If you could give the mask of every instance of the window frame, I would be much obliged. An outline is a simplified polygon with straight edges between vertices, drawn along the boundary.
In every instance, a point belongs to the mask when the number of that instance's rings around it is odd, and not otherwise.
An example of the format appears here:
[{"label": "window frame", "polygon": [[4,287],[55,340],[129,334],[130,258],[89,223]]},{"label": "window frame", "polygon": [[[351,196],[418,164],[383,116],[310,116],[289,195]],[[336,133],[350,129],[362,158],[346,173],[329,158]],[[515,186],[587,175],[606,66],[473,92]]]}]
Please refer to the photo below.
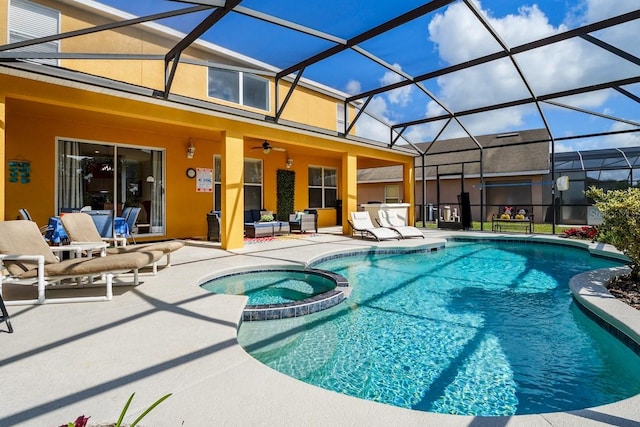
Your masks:
[{"label": "window frame", "polygon": [[[327,191],[335,191],[335,200],[339,200],[338,191],[338,169],[333,167],[329,167],[313,165],[308,165],[308,173],[309,175],[312,169],[320,169],[321,173],[321,185],[312,185],[310,179],[308,183],[308,202],[309,208],[332,208],[336,205],[330,206],[327,205]],[[321,206],[312,205],[312,199],[311,194],[312,189],[321,189],[322,201]],[[332,171],[335,178],[335,186],[326,185],[327,171]]]},{"label": "window frame", "polygon": [[[166,149],[161,147],[142,146],[103,141],[81,139],[72,137],[60,137],[55,138],[56,161],[54,186],[55,190],[55,211],[59,212],[63,207],[79,208],[83,206],[62,206],[62,176],[64,172],[62,147],[63,143],[77,143],[79,148],[81,144],[91,147],[92,146],[105,147],[111,150],[108,155],[97,156],[105,158],[111,157],[113,168],[112,186],[108,190],[112,198],[111,202],[116,210],[118,205],[124,206],[126,199],[122,194],[128,194],[126,188],[122,189],[122,185],[128,185],[128,178],[122,183],[121,179],[120,161],[123,160],[118,150],[138,150],[142,152],[148,152],[151,156],[147,178],[141,175],[135,179],[139,192],[143,192],[141,186],[153,186],[149,190],[152,205],[151,209],[157,209],[157,216],[153,215],[153,222],[149,222],[149,232],[140,234],[146,236],[162,236],[166,234],[167,226],[166,203],[166,180],[167,162]],[[84,188],[80,194],[84,198],[87,194]],[[159,157],[154,165],[153,156]],[[153,177],[154,181],[149,181],[148,177]]]},{"label": "window frame", "polygon": [[[232,70],[224,68],[209,66],[207,69],[207,97],[243,106],[248,108],[252,108],[265,111],[269,111],[270,99],[270,80],[256,74],[240,71]],[[211,93],[211,72],[233,73],[236,74],[238,83],[237,91],[238,101],[223,98]],[[245,99],[245,78],[264,83],[265,104],[264,107],[251,105],[248,105]]]},{"label": "window frame", "polygon": [[[260,187],[260,210],[263,206],[264,198],[264,163],[262,159],[245,158],[243,161],[243,166],[246,172],[247,168],[247,163],[260,163],[260,183],[251,182],[253,183],[247,183],[244,179],[244,171],[243,174],[243,185],[245,197],[243,201],[245,210],[247,208],[246,193],[247,195],[246,187]],[[214,155],[214,190],[213,211],[222,211],[221,200],[221,167],[222,155]]]},{"label": "window frame", "polygon": [[[401,203],[400,194],[400,186],[397,184],[389,184],[384,186],[384,203]],[[393,189],[395,193],[395,197],[391,197],[390,198],[389,193],[391,189]]]},{"label": "window frame", "polygon": [[[8,8],[7,23],[7,39],[8,43],[30,40],[49,35],[59,34],[61,26],[61,13],[59,10],[26,0],[9,0],[7,7]],[[32,46],[17,50],[43,53],[60,53],[60,40],[56,40]],[[16,27],[15,17],[16,9],[20,9],[33,13],[42,19],[27,24],[28,28]],[[37,31],[33,32],[28,31],[36,28],[39,30],[44,27],[47,27],[45,18],[55,19],[55,28],[52,33],[46,31],[42,34],[37,34]],[[55,58],[51,59],[27,59],[24,61],[50,65],[59,66],[59,59]],[[45,47],[51,47],[47,50]]]}]

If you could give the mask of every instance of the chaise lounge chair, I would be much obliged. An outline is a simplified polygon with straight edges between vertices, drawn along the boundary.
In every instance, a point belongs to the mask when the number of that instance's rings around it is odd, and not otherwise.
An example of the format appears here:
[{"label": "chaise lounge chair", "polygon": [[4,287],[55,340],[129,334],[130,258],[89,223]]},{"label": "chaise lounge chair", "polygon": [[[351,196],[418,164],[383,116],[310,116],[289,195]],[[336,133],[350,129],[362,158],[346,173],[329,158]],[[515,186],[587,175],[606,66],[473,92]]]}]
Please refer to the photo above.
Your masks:
[{"label": "chaise lounge chair", "polygon": [[[30,220],[0,221],[0,296],[3,283],[37,284],[37,299],[4,301],[8,305],[58,303],[91,301],[107,301],[112,299],[113,277],[118,274],[133,271],[135,280],[127,285],[138,285],[138,269],[162,257],[162,252],[151,251],[91,258],[76,258],[60,261],[42,237],[36,224]],[[46,299],[45,290],[47,286],[68,287],[61,282],[65,279],[76,279],[77,287],[82,287],[81,280],[86,277],[92,285],[92,278],[99,276],[105,279],[106,292],[104,296],[73,297]],[[69,245],[55,248],[78,252],[85,247]]]},{"label": "chaise lounge chair", "polygon": [[[101,242],[102,238],[99,233],[91,217],[85,213],[69,213],[61,217],[62,223],[68,235],[72,245],[75,243],[88,243]],[[170,267],[170,257],[171,253],[183,247],[185,243],[177,241],[168,241],[166,242],[160,242],[142,245],[132,245],[115,247],[111,247],[106,250],[107,255],[134,253],[141,251],[161,251],[166,257],[166,267]],[[157,274],[157,259],[152,264],[154,274]]]},{"label": "chaise lounge chair", "polygon": [[368,212],[360,211],[358,212],[350,212],[351,220],[348,221],[352,229],[352,235],[358,232],[363,239],[365,235],[367,235],[372,237],[378,241],[383,240],[396,239],[400,239],[401,235],[392,229],[383,227],[375,227],[372,222]]},{"label": "chaise lounge chair", "polygon": [[399,217],[396,212],[379,210],[376,220],[381,227],[386,227],[392,229],[401,235],[403,239],[416,237],[425,238],[424,234],[417,227],[406,225],[404,221]]}]

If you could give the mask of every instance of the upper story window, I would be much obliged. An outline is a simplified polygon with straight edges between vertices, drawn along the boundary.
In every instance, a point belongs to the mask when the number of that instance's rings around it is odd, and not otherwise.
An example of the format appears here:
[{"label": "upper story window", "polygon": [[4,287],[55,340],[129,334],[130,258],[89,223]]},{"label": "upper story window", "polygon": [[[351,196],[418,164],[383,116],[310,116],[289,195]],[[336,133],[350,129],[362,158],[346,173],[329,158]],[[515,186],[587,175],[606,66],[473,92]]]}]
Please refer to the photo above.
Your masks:
[{"label": "upper story window", "polygon": [[[343,103],[337,103],[336,120],[336,128],[337,132],[342,133],[346,133],[346,126],[347,122],[345,122],[345,104]],[[347,109],[347,113],[348,115],[348,111]]]},{"label": "upper story window", "polygon": [[[36,4],[26,0],[10,0],[8,21],[9,35],[9,43],[15,43],[51,35],[59,34],[60,16],[59,11]],[[57,53],[61,50],[59,41],[51,41],[53,42],[44,43],[26,47],[20,49],[20,51],[47,53]],[[58,59],[33,59],[32,62],[36,62],[51,65],[58,65]]]},{"label": "upper story window", "polygon": [[269,98],[269,81],[261,77],[249,73],[237,71],[214,68],[208,68],[208,96],[250,107],[268,110]]}]

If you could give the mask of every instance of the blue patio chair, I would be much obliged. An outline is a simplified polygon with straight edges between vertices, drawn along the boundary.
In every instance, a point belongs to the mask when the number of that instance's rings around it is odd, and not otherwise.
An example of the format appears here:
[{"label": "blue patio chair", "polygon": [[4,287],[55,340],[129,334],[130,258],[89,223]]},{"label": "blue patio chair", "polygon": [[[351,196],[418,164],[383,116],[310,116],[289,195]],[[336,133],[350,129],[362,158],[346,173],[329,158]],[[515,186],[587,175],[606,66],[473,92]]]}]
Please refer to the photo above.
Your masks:
[{"label": "blue patio chair", "polygon": [[141,209],[140,207],[131,207],[129,208],[125,208],[125,210],[130,209],[125,217],[123,210],[123,217],[125,218],[128,228],[128,235],[123,237],[131,238],[135,244],[135,240],[133,236],[134,230],[135,225]]}]

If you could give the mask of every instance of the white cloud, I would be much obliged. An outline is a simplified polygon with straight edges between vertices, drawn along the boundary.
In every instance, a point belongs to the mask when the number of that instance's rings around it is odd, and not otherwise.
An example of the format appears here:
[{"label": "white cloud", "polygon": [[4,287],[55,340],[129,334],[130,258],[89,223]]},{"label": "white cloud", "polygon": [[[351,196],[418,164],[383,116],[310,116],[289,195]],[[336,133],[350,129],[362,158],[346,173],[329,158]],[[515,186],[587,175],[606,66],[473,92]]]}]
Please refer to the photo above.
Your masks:
[{"label": "white cloud", "polygon": [[[575,38],[517,55],[516,60],[536,96],[637,75],[638,67],[580,38]],[[447,109],[455,112],[528,97],[529,92],[509,59],[503,59],[440,77],[431,89]],[[568,13],[564,24],[554,26],[537,5],[520,7],[516,13],[498,17],[483,9],[480,0],[473,0],[492,26],[508,46],[515,46],[565,31],[569,28],[637,9],[639,0],[585,0]],[[430,40],[434,43],[439,60],[445,64],[458,64],[501,50],[500,46],[469,10],[462,1],[450,6],[434,16],[428,26]],[[545,126],[533,105],[461,118],[465,126],[474,135]],[[389,122],[403,120],[401,107],[409,106],[418,96],[411,85],[376,98],[376,105],[367,108]],[[593,33],[597,37],[640,56],[640,46],[635,35],[640,34],[640,23],[632,22],[621,27]],[[572,106],[602,112],[616,111],[609,103],[613,91],[602,91],[557,99]],[[403,136],[414,142],[430,141],[437,134],[445,123],[439,122],[410,127]],[[603,132],[608,129],[584,128],[584,124],[594,125],[589,121],[573,123],[550,120],[564,128],[551,130],[557,135]],[[445,111],[435,102],[425,102],[424,117],[441,116]],[[608,144],[638,144],[637,136],[624,135],[606,139]],[[441,138],[456,137],[466,135],[453,121]],[[388,140],[388,130],[367,131],[365,123],[359,121],[359,129],[376,135],[378,140]],[[402,80],[398,74],[388,71],[380,80],[383,86]],[[570,150],[582,146],[576,141],[565,141],[561,146]],[[597,148],[602,141],[592,147]]]},{"label": "white cloud", "polygon": [[[617,58],[617,62],[611,63],[613,55],[581,39],[572,39],[518,55],[516,59],[536,95],[555,92],[637,74],[637,66]],[[509,61],[501,60],[441,77],[437,82],[439,89],[437,93],[438,99],[448,108],[457,111],[528,96],[528,92]],[[463,2],[448,7],[443,13],[437,14],[429,24],[430,39],[435,43],[440,59],[450,64],[458,64],[500,49],[487,30],[479,24]],[[509,46],[514,46],[567,30],[567,25],[553,26],[537,5],[520,7],[518,13],[496,18],[484,10],[491,25]],[[474,133],[485,133],[498,132],[526,125],[531,117],[525,116],[531,109],[512,109],[507,112],[496,111],[485,115],[482,119],[464,118]],[[608,0],[585,0],[581,22],[592,21],[608,17],[637,8],[638,0],[615,2]],[[605,110],[608,93],[603,91],[572,97],[572,106]],[[637,44],[636,35],[640,32],[631,32],[627,29],[610,33],[610,38],[615,38],[618,46]],[[433,101],[427,107],[427,118],[439,109]],[[473,0],[478,7],[482,8],[480,1]],[[433,136],[439,127],[433,126]],[[420,132],[428,132],[424,126]]]},{"label": "white cloud", "polygon": [[[405,106],[411,99],[411,95],[413,88],[412,84],[401,88],[395,89],[386,93],[388,100],[393,104],[397,104],[401,106]],[[392,71],[387,71],[384,75],[380,81],[383,86],[392,84],[397,83],[403,80],[403,79],[399,74]],[[395,68],[401,69],[400,65],[394,64]]]},{"label": "white cloud", "polygon": [[[597,148],[620,148],[625,147],[640,146],[640,132],[635,132],[633,133],[628,133],[613,135],[609,135],[600,139],[599,143]],[[611,127],[610,131],[618,131],[635,128],[633,126],[620,122],[616,122]]]},{"label": "white cloud", "polygon": [[353,80],[349,80],[348,84],[347,82],[346,92],[351,95],[361,93],[361,84],[359,81]]},{"label": "white cloud", "polygon": [[375,96],[368,104],[364,114],[359,119],[356,128],[358,136],[382,142],[389,142],[389,128],[385,123],[392,123],[388,115],[389,111],[385,99],[379,96]]},{"label": "white cloud", "polygon": [[[584,139],[560,141],[555,142],[556,152],[579,151],[612,148],[635,147],[640,146],[640,132],[632,132],[630,133],[614,134]],[[633,126],[620,122],[614,122],[606,131],[615,132],[634,128]]]},{"label": "white cloud", "polygon": [[636,10],[638,6],[638,0],[586,0],[585,5],[586,5],[583,19],[585,23],[589,23],[608,18],[624,13]]}]

